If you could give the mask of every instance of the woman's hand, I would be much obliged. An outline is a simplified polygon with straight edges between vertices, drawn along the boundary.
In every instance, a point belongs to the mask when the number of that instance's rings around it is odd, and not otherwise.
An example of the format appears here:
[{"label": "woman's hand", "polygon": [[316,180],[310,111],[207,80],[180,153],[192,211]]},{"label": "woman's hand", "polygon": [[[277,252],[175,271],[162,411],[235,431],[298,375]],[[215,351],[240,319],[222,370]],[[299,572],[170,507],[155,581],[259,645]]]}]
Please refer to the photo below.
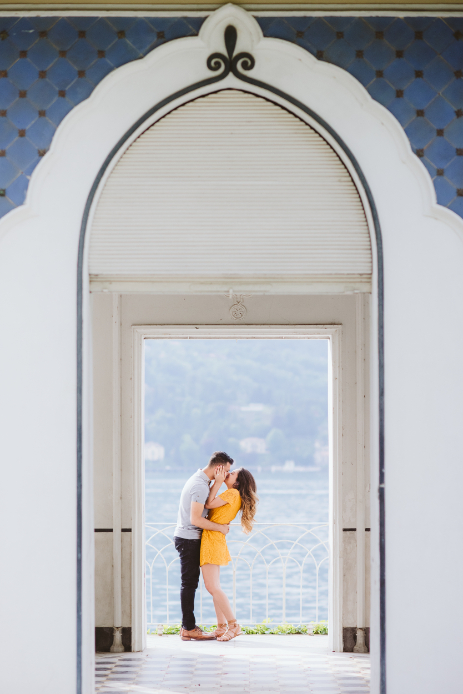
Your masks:
[{"label": "woman's hand", "polygon": [[214,472],[214,477],[216,482],[222,484],[225,480],[227,474],[224,468],[224,466],[217,466]]},{"label": "woman's hand", "polygon": [[217,466],[214,471],[214,480],[211,486],[208,498],[205,505],[205,508],[208,509],[216,508],[221,506],[226,505],[226,502],[220,498],[216,498],[218,492],[228,473],[225,470],[223,466]]}]

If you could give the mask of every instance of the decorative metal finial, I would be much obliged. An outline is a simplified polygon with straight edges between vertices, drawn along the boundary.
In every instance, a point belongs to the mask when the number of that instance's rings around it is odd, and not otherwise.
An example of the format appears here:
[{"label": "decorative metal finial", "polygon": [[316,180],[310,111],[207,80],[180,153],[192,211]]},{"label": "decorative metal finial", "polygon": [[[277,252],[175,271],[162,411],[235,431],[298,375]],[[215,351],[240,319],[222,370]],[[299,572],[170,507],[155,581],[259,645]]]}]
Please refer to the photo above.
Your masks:
[{"label": "decorative metal finial", "polygon": [[232,25],[228,25],[225,30],[224,35],[224,39],[227,55],[217,52],[210,55],[207,60],[207,67],[212,71],[216,72],[223,68],[223,71],[220,76],[221,79],[225,78],[230,72],[240,79],[244,79],[238,68],[248,71],[253,69],[255,65],[255,59],[250,53],[242,52],[234,56],[237,40],[237,29]]}]

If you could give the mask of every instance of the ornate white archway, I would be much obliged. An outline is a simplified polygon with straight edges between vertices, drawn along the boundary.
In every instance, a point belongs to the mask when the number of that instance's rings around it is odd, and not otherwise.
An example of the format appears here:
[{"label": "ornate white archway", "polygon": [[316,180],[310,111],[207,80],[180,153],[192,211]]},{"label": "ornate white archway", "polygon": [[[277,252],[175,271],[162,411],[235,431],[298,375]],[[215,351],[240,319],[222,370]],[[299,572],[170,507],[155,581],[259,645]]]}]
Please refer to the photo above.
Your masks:
[{"label": "ornate white archway", "polygon": [[[77,671],[85,686],[91,677],[92,625],[81,622],[92,601],[90,451],[88,318],[87,225],[95,193],[125,148],[146,128],[148,118],[158,118],[192,98],[225,87],[245,89],[261,96],[268,96],[309,122],[317,123],[348,167],[364,198],[374,238],[374,330],[370,339],[373,358],[372,386],[373,469],[377,475],[373,482],[382,500],[379,516],[384,531],[384,501],[383,336],[391,377],[386,379],[388,431],[392,431],[388,452],[398,453],[400,444],[395,442],[401,425],[400,411],[402,362],[396,343],[407,322],[401,315],[405,297],[412,308],[415,292],[426,293],[428,276],[410,262],[417,252],[432,266],[434,290],[449,294],[452,277],[452,296],[460,296],[462,287],[455,280],[463,235],[463,223],[455,214],[437,205],[431,179],[413,153],[402,129],[392,115],[372,99],[355,79],[337,67],[316,60],[302,49],[280,40],[264,39],[256,22],[243,10],[227,4],[209,17],[197,38],[180,39],[164,45],[140,61],[134,61],[110,74],[95,90],[90,98],[72,111],[58,130],[49,153],[34,172],[25,205],[3,218],[0,228],[5,272],[2,277],[5,315],[9,329],[21,334],[29,316],[37,338],[53,344],[58,360],[49,359],[47,387],[50,399],[62,404],[52,418],[43,413],[43,457],[50,437],[57,436],[61,442],[48,461],[51,470],[60,471],[63,460],[75,461],[75,395],[77,391],[77,465],[78,479],[77,526],[73,512],[63,520],[63,529],[78,535],[78,555],[65,554],[64,564],[70,576],[77,565]],[[381,640],[381,675],[385,679],[385,601],[374,601],[373,630]],[[378,568],[374,590],[379,597],[386,575],[384,560],[385,537],[376,526],[378,542],[372,557]],[[236,47],[224,46],[225,29],[232,24],[237,30]],[[62,484],[72,494],[75,469],[70,467]],[[17,293],[17,313],[8,312],[10,291]],[[449,318],[460,310],[455,300],[444,307]],[[14,402],[17,384],[12,382],[4,389]],[[419,332],[423,312],[418,311],[411,323]],[[41,386],[36,372],[26,370],[24,376]],[[30,406],[40,410],[39,393],[31,396]],[[457,409],[457,394],[449,396],[449,408]],[[437,252],[443,257],[440,265],[432,265]],[[455,329],[453,342],[458,345],[462,335]],[[14,363],[14,353],[7,350],[3,356]],[[428,354],[423,346],[420,359],[425,362]],[[76,298],[78,310],[77,341],[75,318]],[[383,293],[382,260],[384,264],[385,297]],[[381,226],[383,249],[380,245],[379,221]],[[383,314],[387,328],[383,334]]]}]

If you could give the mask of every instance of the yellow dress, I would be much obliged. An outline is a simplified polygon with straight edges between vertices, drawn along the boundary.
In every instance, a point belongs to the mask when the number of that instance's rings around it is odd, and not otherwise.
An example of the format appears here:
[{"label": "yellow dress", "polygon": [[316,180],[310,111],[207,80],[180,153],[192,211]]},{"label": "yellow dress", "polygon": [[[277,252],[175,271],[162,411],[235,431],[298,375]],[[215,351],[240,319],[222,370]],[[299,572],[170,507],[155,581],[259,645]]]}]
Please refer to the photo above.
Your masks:
[{"label": "yellow dress", "polygon": [[[226,541],[226,536],[219,531],[203,530],[200,551],[200,566],[206,564],[227,565],[231,560]],[[231,488],[219,495],[219,498],[227,502],[227,504],[209,511],[208,520],[222,524],[227,524],[233,521],[241,507],[241,499],[238,489]]]}]

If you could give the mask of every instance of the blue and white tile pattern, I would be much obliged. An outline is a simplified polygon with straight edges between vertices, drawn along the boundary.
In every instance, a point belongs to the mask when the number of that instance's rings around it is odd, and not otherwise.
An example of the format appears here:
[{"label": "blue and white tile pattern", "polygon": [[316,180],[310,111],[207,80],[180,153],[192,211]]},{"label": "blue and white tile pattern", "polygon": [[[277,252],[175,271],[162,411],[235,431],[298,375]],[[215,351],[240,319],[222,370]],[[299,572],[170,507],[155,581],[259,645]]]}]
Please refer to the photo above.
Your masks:
[{"label": "blue and white tile pattern", "polygon": [[[280,38],[300,45],[321,60],[333,63],[346,70],[362,83],[373,97],[391,111],[404,128],[413,149],[431,174],[439,202],[463,217],[463,18],[412,17],[408,18],[380,17],[260,17],[259,21],[265,36]],[[0,22],[0,216],[23,203],[32,171],[48,150],[57,126],[71,109],[90,95],[95,86],[115,68],[142,57],[166,41],[197,34],[204,18],[76,17],[1,17]]]}]

